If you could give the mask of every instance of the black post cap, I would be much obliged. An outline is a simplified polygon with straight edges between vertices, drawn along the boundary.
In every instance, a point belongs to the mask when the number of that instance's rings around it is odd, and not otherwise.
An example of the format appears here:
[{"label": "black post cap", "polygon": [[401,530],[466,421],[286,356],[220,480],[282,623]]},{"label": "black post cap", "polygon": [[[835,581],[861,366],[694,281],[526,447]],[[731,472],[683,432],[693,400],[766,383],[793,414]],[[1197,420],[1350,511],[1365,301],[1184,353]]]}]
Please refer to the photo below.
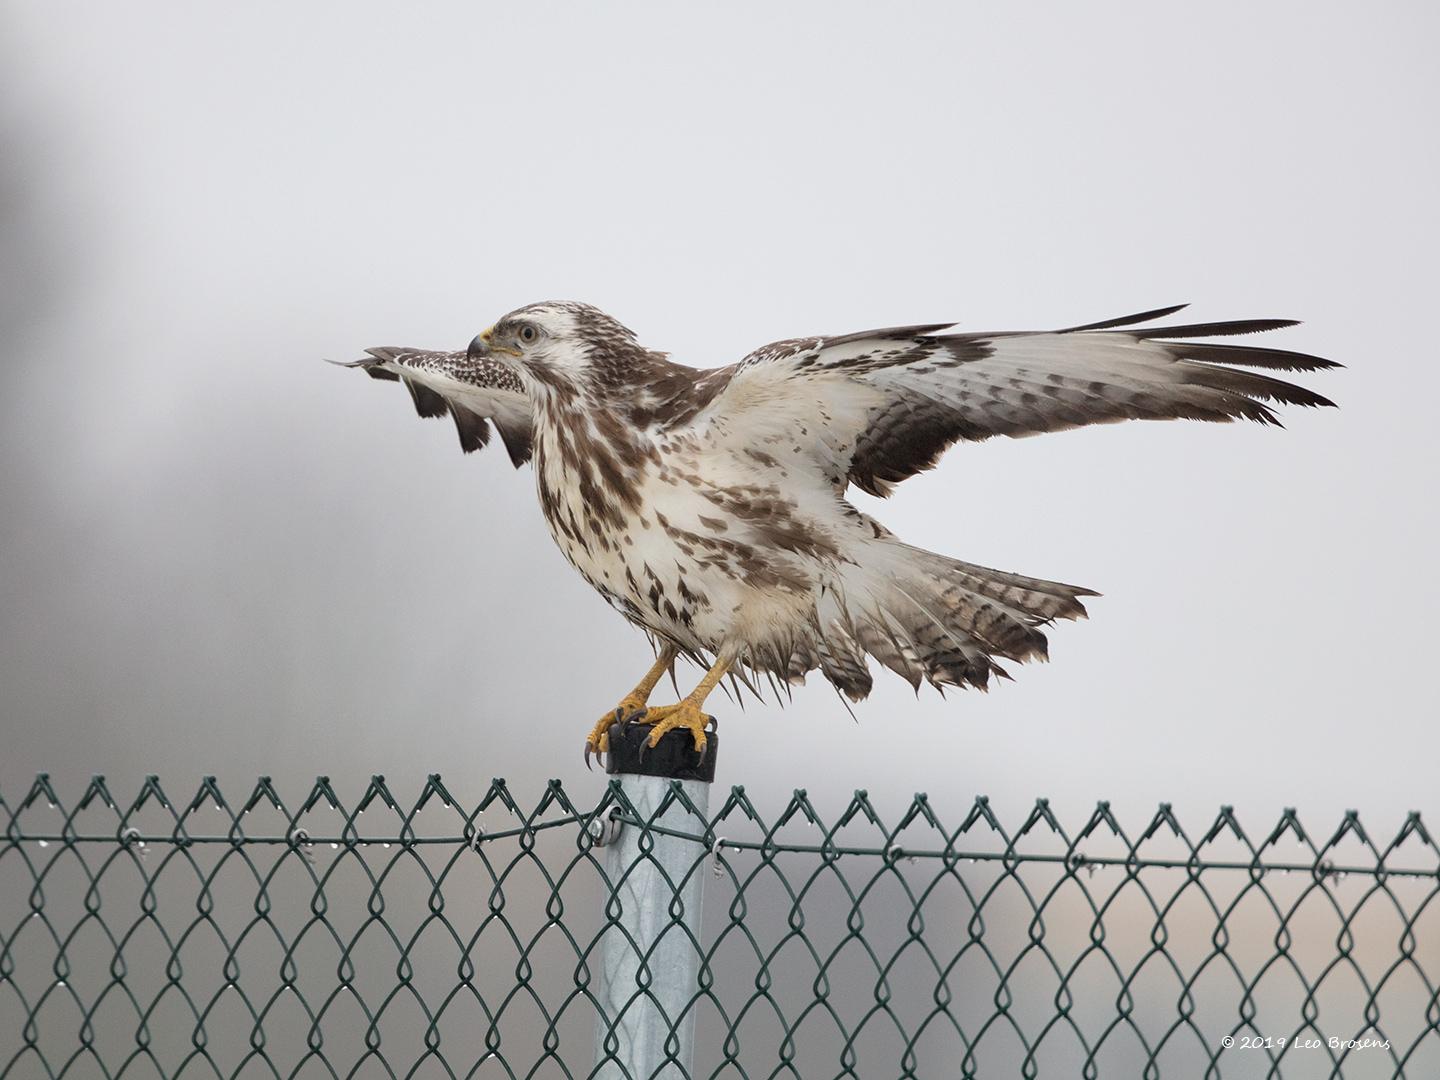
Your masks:
[{"label": "black post cap", "polygon": [[664,734],[653,748],[647,744],[654,725],[633,722],[623,725],[615,724],[607,730],[609,751],[606,757],[606,773],[613,775],[624,774],[661,777],[669,779],[694,780],[710,783],[714,780],[719,738],[714,730],[706,731],[707,741],[702,757],[694,748],[693,736],[689,730],[678,728]]}]

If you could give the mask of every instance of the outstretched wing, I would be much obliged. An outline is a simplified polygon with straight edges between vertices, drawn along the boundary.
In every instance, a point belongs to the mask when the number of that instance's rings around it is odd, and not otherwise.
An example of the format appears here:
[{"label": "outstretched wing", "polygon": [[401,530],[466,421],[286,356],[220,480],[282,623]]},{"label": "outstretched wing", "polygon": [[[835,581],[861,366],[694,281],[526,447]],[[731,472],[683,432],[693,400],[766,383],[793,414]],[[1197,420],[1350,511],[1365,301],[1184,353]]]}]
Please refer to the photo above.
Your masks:
[{"label": "outstretched wing", "polygon": [[408,348],[382,347],[365,350],[368,358],[338,365],[363,369],[372,378],[404,382],[419,416],[429,418],[450,416],[455,424],[463,452],[469,453],[484,447],[489,442],[491,422],[499,433],[513,464],[518,467],[530,458],[532,446],[530,403],[515,373],[492,360],[470,358],[466,352],[428,351]]},{"label": "outstretched wing", "polygon": [[1268,402],[1308,406],[1332,406],[1333,402],[1303,387],[1246,368],[1307,371],[1340,366],[1323,358],[1255,345],[1178,340],[1250,334],[1295,325],[1292,320],[1249,320],[1163,327],[1138,325],[1179,311],[1182,305],[1050,332],[942,334],[947,325],[900,327],[829,338],[800,339],[769,344],[744,359],[704,415],[708,421],[812,459],[841,489],[849,482],[872,494],[885,496],[894,484],[933,466],[952,443],[1001,435],[1017,437],[1127,419],[1249,420],[1280,424]]}]

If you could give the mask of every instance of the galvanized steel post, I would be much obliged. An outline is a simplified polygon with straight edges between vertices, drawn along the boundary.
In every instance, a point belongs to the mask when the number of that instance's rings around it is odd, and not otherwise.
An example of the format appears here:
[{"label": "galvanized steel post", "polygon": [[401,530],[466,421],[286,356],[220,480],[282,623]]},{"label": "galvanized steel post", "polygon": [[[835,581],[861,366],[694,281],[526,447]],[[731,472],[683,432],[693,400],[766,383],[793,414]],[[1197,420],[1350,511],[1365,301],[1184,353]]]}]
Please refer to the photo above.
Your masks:
[{"label": "galvanized steel post", "polygon": [[[607,926],[599,951],[600,970],[593,1078],[600,1080],[687,1080],[691,1077],[699,967],[702,955],[701,913],[706,850],[692,838],[656,831],[655,826],[689,834],[703,833],[708,819],[708,801],[719,737],[711,732],[704,761],[698,761],[688,731],[673,731],[639,756],[651,728],[635,724],[612,729],[607,771],[616,776],[635,817],[625,813],[608,845],[603,865],[613,893],[604,900]],[[676,782],[694,809],[675,799],[659,813]]]}]

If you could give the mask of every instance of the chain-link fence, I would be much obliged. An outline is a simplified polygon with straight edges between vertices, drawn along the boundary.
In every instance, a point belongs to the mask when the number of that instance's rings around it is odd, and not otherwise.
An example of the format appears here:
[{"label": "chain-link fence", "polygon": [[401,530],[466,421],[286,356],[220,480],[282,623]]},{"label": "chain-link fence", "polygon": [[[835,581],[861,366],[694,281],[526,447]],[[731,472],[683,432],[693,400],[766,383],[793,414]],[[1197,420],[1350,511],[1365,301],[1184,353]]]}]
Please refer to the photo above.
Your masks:
[{"label": "chain-link fence", "polygon": [[[822,816],[801,791],[768,820],[738,786],[707,816],[671,787],[665,817],[641,815],[616,781],[596,805],[576,805],[557,781],[531,802],[496,780],[476,806],[460,805],[436,776],[407,804],[378,777],[348,806],[324,778],[299,803],[286,803],[266,779],[234,802],[211,780],[177,802],[152,778],[134,799],[118,800],[100,778],[66,801],[43,775],[24,796],[0,799],[0,1077],[580,1077],[602,1075],[608,998],[596,991],[597,959],[609,936],[625,932],[616,881],[597,846],[618,827],[639,830],[639,863],[663,840],[691,852],[676,888],[704,880],[695,984],[672,1026],[693,1016],[695,1077],[1329,1077],[1440,1077],[1440,850],[1416,814],[1388,842],[1371,838],[1353,812],[1322,834],[1310,834],[1291,811],[1265,832],[1248,833],[1227,807],[1203,831],[1187,832],[1164,804],[1140,832],[1127,833],[1103,802],[1077,830],[1066,830],[1042,799],[1024,820],[1005,827],[984,798],[947,810],[919,794],[895,821],[883,821],[863,791],[834,816]],[[653,1003],[652,943],[625,939],[642,953],[625,1009]],[[685,927],[673,887],[657,900],[662,935]]]}]

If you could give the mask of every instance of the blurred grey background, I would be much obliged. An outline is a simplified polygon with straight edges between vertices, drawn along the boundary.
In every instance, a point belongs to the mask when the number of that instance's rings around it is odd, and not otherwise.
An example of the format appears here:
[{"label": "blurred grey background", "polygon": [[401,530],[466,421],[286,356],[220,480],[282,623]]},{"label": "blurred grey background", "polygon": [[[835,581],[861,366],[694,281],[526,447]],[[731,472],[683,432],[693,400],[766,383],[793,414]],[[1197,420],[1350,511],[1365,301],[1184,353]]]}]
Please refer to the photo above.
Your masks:
[{"label": "blurred grey background", "polygon": [[1196,319],[1283,316],[1307,320],[1272,343],[1337,358],[1349,369],[1303,380],[1342,403],[1340,412],[1287,412],[1288,429],[1137,424],[959,448],[877,511],[905,539],[973,561],[1099,588],[1090,621],[1053,631],[1052,659],[988,694],[920,695],[886,675],[854,721],[818,678],[786,709],[722,706],[721,779],[776,807],[794,786],[835,809],[858,786],[894,815],[916,789],[955,822],[976,793],[989,793],[1008,821],[1043,794],[1072,822],[1101,797],[1138,828],[1162,798],[1200,832],[1223,801],[1265,829],[1284,804],[1325,822],[1353,805],[1387,838],[1410,807],[1440,815],[1432,615],[1437,600],[1433,332],[1437,228],[1433,5],[1207,5],[1203,15],[1143,6],[640,5],[124,5],[7,3],[0,59],[0,791],[16,797],[39,769],[72,793],[95,771],[126,797],[152,771],[178,794],[212,771],[235,793],[264,772],[295,797],[320,772],[353,797],[376,771],[405,793],[435,770],[463,797],[499,775],[537,796],[544,777],[600,792],[579,761],[583,733],[649,663],[649,648],[565,564],[543,529],[531,482],[497,451],[462,458],[449,425],[417,420],[401,389],[322,365],[380,343],[457,348],[506,309],[541,298],[579,298],[601,305],[684,363],[720,365],[775,337],[952,318],[971,329],[1049,328],[1187,300]]}]

